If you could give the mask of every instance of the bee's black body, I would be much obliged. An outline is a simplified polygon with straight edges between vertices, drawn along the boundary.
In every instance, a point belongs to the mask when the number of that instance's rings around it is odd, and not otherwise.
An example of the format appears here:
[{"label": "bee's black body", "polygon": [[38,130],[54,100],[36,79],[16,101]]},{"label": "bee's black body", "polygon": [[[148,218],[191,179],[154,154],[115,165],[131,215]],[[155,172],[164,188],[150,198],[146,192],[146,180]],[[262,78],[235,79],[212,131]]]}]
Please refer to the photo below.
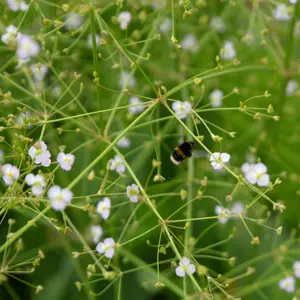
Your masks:
[{"label": "bee's black body", "polygon": [[189,142],[185,142],[175,148],[171,155],[170,159],[175,165],[179,165],[186,157],[190,157],[192,156],[192,152],[195,147],[195,142],[191,141]]}]

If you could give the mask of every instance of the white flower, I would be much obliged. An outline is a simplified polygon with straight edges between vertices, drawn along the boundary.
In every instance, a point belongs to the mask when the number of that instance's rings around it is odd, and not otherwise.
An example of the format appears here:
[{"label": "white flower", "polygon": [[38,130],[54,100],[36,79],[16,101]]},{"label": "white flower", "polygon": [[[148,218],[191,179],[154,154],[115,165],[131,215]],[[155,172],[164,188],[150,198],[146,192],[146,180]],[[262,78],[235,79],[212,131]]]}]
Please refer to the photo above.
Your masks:
[{"label": "white flower", "polygon": [[294,275],[295,273],[296,278],[300,278],[300,261],[296,261],[296,263],[295,261],[293,265]]},{"label": "white flower", "polygon": [[[93,48],[92,34],[89,34],[87,38],[87,44],[88,48]],[[100,45],[101,38],[99,34],[97,34],[95,35],[96,43],[96,47]]]},{"label": "white flower", "polygon": [[90,230],[92,238],[93,243],[96,244],[98,243],[100,239],[103,234],[103,230],[101,226],[97,225],[92,225],[94,226],[91,226]]},{"label": "white flower", "polygon": [[194,273],[195,273],[196,269],[194,264],[192,264],[188,258],[184,257],[183,257],[181,261],[179,262],[179,266],[177,267],[175,271],[177,276],[182,277],[183,277],[187,274],[190,275]]},{"label": "white flower", "polygon": [[253,171],[254,169],[255,164],[252,164],[247,162],[245,163],[241,166],[241,170],[244,174],[248,174],[246,173]]},{"label": "white flower", "polygon": [[123,136],[116,144],[118,147],[123,148],[128,148],[130,146],[131,142],[127,137]]},{"label": "white flower", "polygon": [[223,168],[222,162],[224,164],[230,161],[230,155],[228,153],[224,153],[214,152],[216,153],[212,153],[212,155],[210,157],[210,161],[212,166],[215,170],[219,170]]},{"label": "white flower", "polygon": [[181,46],[183,50],[187,51],[194,52],[194,53],[198,51],[200,47],[199,42],[197,40],[195,35],[193,34],[187,34],[183,39],[181,43]]},{"label": "white flower", "polygon": [[222,104],[222,99],[224,96],[224,94],[222,90],[218,89],[214,90],[210,93],[209,98],[212,107],[220,107]]},{"label": "white flower", "polygon": [[50,153],[47,149],[47,145],[42,141],[39,141],[34,144],[34,145],[30,147],[29,152],[30,157],[33,159],[35,164],[41,164],[46,167],[50,165],[51,163],[51,158],[50,160],[51,155]]},{"label": "white flower", "polygon": [[39,175],[29,174],[25,176],[25,181],[27,185],[32,186],[32,193],[37,196],[41,195],[43,192],[46,185],[45,181],[43,176],[38,174]]},{"label": "white flower", "polygon": [[26,111],[24,112],[20,112],[15,120],[15,124],[17,124],[23,126],[30,126],[31,124],[30,120],[31,116],[31,115],[30,111]]},{"label": "white flower", "polygon": [[24,2],[26,1],[18,0],[7,0],[7,4],[10,9],[15,12],[20,10],[21,11],[26,11],[28,9],[28,5]]},{"label": "white flower", "polygon": [[18,36],[18,45],[16,53],[16,56],[20,59],[27,59],[34,56],[38,55],[39,51],[40,53],[40,48],[39,44],[28,35],[21,34],[19,38]]},{"label": "white flower", "polygon": [[259,186],[268,186],[270,182],[270,179],[268,174],[267,173],[267,168],[263,163],[259,163],[254,165],[252,170],[248,171],[245,175],[246,180],[250,183],[252,184],[256,184]]},{"label": "white flower", "polygon": [[33,76],[36,81],[42,81],[45,77],[48,71],[48,67],[46,65],[42,64],[34,64],[30,66],[30,68],[32,72]]},{"label": "white flower", "polygon": [[114,158],[114,159],[109,160],[108,165],[110,170],[113,170],[120,174],[120,173],[124,173],[126,169],[126,168],[121,158],[117,155]]},{"label": "white flower", "polygon": [[103,201],[99,201],[96,208],[97,212],[101,215],[104,220],[108,219],[108,218],[110,214],[111,202],[109,198],[107,197],[106,197],[102,199],[104,200]]},{"label": "white flower", "polygon": [[69,153],[67,154],[66,154],[63,152],[59,152],[57,157],[57,161],[60,165],[61,168],[66,171],[70,171],[75,160],[75,156],[74,155]]},{"label": "white flower", "polygon": [[10,164],[4,164],[2,167],[2,171],[3,175],[2,177],[4,182],[7,186],[12,185],[18,178],[20,174],[20,172],[18,168],[17,167]]},{"label": "white flower", "polygon": [[212,17],[212,18],[210,22],[210,27],[215,31],[218,33],[223,33],[225,32],[227,28],[226,29],[226,25],[223,20],[220,16],[216,16]]},{"label": "white flower", "polygon": [[96,247],[96,250],[101,254],[105,253],[104,254],[104,256],[110,259],[114,256],[115,248],[114,250],[115,244],[115,242],[113,238],[107,238],[103,240],[105,241],[104,242],[100,242]]},{"label": "white flower", "polygon": [[232,213],[230,214],[234,214],[238,215],[244,212],[245,207],[243,203],[238,201],[236,202],[234,202],[232,207],[230,211]]},{"label": "white flower", "polygon": [[273,16],[275,20],[282,21],[287,21],[291,19],[291,15],[290,17],[288,10],[288,6],[284,4],[278,4],[275,8],[273,12]]},{"label": "white flower", "polygon": [[221,51],[221,57],[225,60],[231,60],[235,58],[236,56],[236,51],[234,47],[234,44],[230,41],[225,41],[224,44],[223,49]]},{"label": "white flower", "polygon": [[56,185],[49,188],[48,193],[48,198],[50,199],[51,205],[52,208],[57,211],[61,211],[64,210],[68,203],[70,203],[72,199],[73,195],[73,194],[69,189],[65,188],[63,189],[59,186]]},{"label": "white flower", "polygon": [[224,208],[218,205],[215,208],[215,213],[219,216],[221,216],[218,219],[221,224],[223,224],[227,223],[227,220],[228,222],[230,212],[229,209]]},{"label": "white flower", "polygon": [[296,4],[298,1],[299,0],[289,0],[290,4]]},{"label": "white flower", "polygon": [[139,98],[134,96],[129,99],[129,104],[133,106],[129,106],[128,109],[129,113],[133,114],[137,114],[142,112],[144,109],[143,101],[142,103]]},{"label": "white flower", "polygon": [[121,72],[120,75],[120,79],[119,84],[122,89],[126,83],[127,85],[127,87],[131,88],[135,86],[136,85],[136,81],[135,77],[131,76],[130,77],[130,72],[129,72],[125,70],[126,71]]},{"label": "white flower", "polygon": [[159,26],[160,31],[164,33],[167,33],[171,31],[172,27],[172,19],[170,18],[165,18],[161,24]]},{"label": "white flower", "polygon": [[135,184],[130,185],[132,186],[127,186],[126,191],[127,196],[130,200],[131,201],[135,203],[138,202],[139,196],[139,187]]},{"label": "white flower", "polygon": [[20,37],[20,33],[17,32],[17,28],[13,25],[9,25],[6,29],[6,33],[4,34],[3,34],[1,39],[3,43],[11,45],[16,45],[17,41],[17,37]]},{"label": "white flower", "polygon": [[126,30],[131,20],[131,13],[127,11],[123,11],[125,12],[122,12],[118,15],[117,20],[117,21],[120,25],[121,30]]},{"label": "white flower", "polygon": [[182,102],[180,101],[176,101],[172,103],[172,108],[175,113],[179,118],[179,119],[183,119],[187,117],[187,115],[191,112],[192,108],[192,106],[190,102],[186,101]]},{"label": "white flower", "polygon": [[18,63],[16,67],[17,70],[23,68],[26,63],[29,62],[30,58],[26,58],[24,59],[18,58]]},{"label": "white flower", "polygon": [[289,293],[291,293],[295,291],[295,281],[294,277],[290,276],[287,276],[287,277],[281,280],[280,279],[279,285],[280,289],[285,291]]},{"label": "white flower", "polygon": [[285,92],[286,96],[290,96],[294,95],[297,90],[299,89],[299,85],[297,81],[293,80],[289,80],[286,86],[286,88]]},{"label": "white flower", "polygon": [[67,14],[65,18],[65,23],[64,25],[67,30],[74,30],[78,29],[82,26],[83,22],[83,17],[81,15],[71,12]]},{"label": "white flower", "polygon": [[52,94],[55,98],[59,98],[62,94],[62,89],[60,85],[55,85],[53,88],[51,94],[52,92]]}]

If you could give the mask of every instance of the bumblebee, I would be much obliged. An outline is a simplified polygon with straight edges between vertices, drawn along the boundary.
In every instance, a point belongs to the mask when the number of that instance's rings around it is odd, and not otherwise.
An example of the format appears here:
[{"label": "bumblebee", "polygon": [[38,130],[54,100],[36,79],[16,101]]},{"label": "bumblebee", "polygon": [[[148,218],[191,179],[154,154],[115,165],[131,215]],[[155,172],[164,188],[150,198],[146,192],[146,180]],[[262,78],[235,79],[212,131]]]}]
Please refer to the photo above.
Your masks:
[{"label": "bumblebee", "polygon": [[182,163],[187,157],[191,157],[192,155],[192,151],[194,150],[195,146],[195,142],[191,141],[187,142],[185,142],[175,148],[172,153],[170,157],[170,160],[176,165],[178,165]]}]

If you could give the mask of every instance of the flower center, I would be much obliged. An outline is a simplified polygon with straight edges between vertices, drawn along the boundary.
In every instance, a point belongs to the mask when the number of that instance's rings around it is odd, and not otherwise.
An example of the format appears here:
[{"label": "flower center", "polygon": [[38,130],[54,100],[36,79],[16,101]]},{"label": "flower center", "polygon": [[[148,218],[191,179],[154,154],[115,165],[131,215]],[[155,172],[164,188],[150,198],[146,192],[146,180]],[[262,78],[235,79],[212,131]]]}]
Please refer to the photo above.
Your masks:
[{"label": "flower center", "polygon": [[259,172],[256,173],[256,178],[259,179],[263,176],[263,173]]},{"label": "flower center", "polygon": [[65,157],[64,159],[66,163],[70,163],[70,158],[69,157]]},{"label": "flower center", "polygon": [[139,193],[135,190],[137,189],[130,188],[132,189],[129,189],[129,195],[131,196],[135,196]]},{"label": "flower center", "polygon": [[8,177],[12,177],[13,174],[12,171],[8,171],[7,174]]},{"label": "flower center", "polygon": [[56,198],[58,201],[63,201],[63,199],[62,194],[58,194]]}]

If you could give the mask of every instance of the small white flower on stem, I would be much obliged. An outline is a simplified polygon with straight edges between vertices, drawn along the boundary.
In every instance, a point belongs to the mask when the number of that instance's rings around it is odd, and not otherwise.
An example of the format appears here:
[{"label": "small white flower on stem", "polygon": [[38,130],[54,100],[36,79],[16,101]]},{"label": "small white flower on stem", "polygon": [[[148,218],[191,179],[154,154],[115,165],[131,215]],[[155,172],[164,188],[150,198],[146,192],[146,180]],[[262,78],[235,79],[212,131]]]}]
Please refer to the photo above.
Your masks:
[{"label": "small white flower on stem", "polygon": [[65,188],[63,189],[59,186],[55,185],[55,186],[50,187],[48,191],[48,197],[51,203],[51,206],[54,210],[58,211],[60,211],[64,210],[67,205],[71,202],[73,195],[73,194],[69,189]]},{"label": "small white flower on stem", "polygon": [[195,265],[191,263],[189,259],[185,257],[184,256],[180,262],[179,261],[179,266],[176,268],[175,272],[177,276],[181,277],[185,277],[186,273],[188,275],[192,275],[196,270]]},{"label": "small white flower on stem", "polygon": [[129,99],[129,104],[131,105],[133,105],[128,107],[128,112],[132,114],[137,114],[141,113],[144,109],[143,101],[142,103],[139,98],[134,96]]},{"label": "small white flower on stem", "polygon": [[286,96],[290,96],[294,95],[299,88],[299,85],[297,81],[295,80],[289,80],[286,86],[286,88],[285,92]]},{"label": "small white flower on stem", "polygon": [[107,238],[102,242],[101,242],[96,246],[96,250],[101,254],[105,253],[104,254],[105,257],[111,259],[114,255],[115,251],[114,246],[115,248],[115,242],[113,238]]},{"label": "small white flower on stem", "polygon": [[231,60],[235,58],[236,56],[236,50],[235,50],[233,42],[229,41],[225,41],[224,44],[224,45],[221,51],[221,55],[222,59],[227,60]]},{"label": "small white flower on stem", "polygon": [[39,44],[28,35],[26,35],[22,34],[17,40],[18,40],[18,45],[16,53],[17,58],[22,59],[28,59],[28,58],[36,56],[40,52],[40,48]]},{"label": "small white flower on stem", "polygon": [[30,66],[30,68],[32,72],[34,79],[39,82],[43,80],[45,77],[48,71],[48,67],[46,65],[42,64],[34,64]]},{"label": "small white flower on stem", "polygon": [[52,92],[52,94],[55,98],[59,98],[62,94],[62,89],[60,85],[55,85],[53,88],[51,94]]},{"label": "small white flower on stem", "polygon": [[131,13],[127,11],[123,11],[125,12],[122,12],[118,15],[117,20],[117,21],[120,25],[121,30],[125,30],[127,29],[132,17],[131,18]]},{"label": "small white flower on stem", "polygon": [[2,178],[4,182],[7,186],[12,185],[18,178],[20,174],[20,172],[18,168],[17,167],[10,164],[4,164],[2,167],[2,171],[3,175]]},{"label": "small white flower on stem", "polygon": [[243,203],[238,201],[236,202],[234,202],[232,207],[230,211],[232,213],[230,214],[234,214],[238,215],[244,212],[245,207]]},{"label": "small white flower on stem", "polygon": [[263,163],[259,163],[254,165],[252,170],[248,171],[245,175],[246,180],[250,183],[252,184],[256,184],[259,186],[268,186],[270,182],[270,179],[268,174],[267,173],[267,168]]},{"label": "small white flower on stem", "polygon": [[219,216],[218,221],[222,224],[224,224],[228,222],[230,212],[229,209],[224,208],[218,205],[215,208],[215,213]]},{"label": "small white flower on stem", "polygon": [[212,153],[212,155],[210,157],[210,161],[212,166],[215,170],[219,170],[223,168],[223,164],[228,163],[230,159],[230,155],[228,153],[224,153],[214,152],[216,153]]},{"label": "small white flower on stem", "polygon": [[287,277],[279,281],[279,285],[280,289],[285,291],[289,293],[293,293],[295,290],[295,278],[291,276],[287,276]]},{"label": "small white flower on stem", "polygon": [[31,116],[31,115],[30,111],[26,111],[24,112],[20,112],[15,120],[15,124],[17,124],[23,126],[30,126],[31,124],[30,120]]},{"label": "small white flower on stem", "polygon": [[67,30],[74,30],[78,29],[82,26],[83,22],[83,17],[81,15],[71,12],[67,14],[65,18],[65,23],[64,25]]},{"label": "small white flower on stem", "polygon": [[6,29],[6,33],[2,35],[1,39],[3,43],[10,45],[16,45],[17,41],[17,37],[20,37],[20,33],[18,33],[17,28],[13,25],[9,25]]},{"label": "small white flower on stem", "polygon": [[[87,38],[87,44],[88,48],[91,48],[89,49],[93,48],[93,39],[92,34],[89,34]],[[95,34],[96,43],[96,47],[98,47],[100,44],[101,38],[99,34]]]},{"label": "small white flower on stem", "polygon": [[91,225],[90,231],[92,238],[93,243],[96,244],[98,243],[103,234],[103,230],[101,226],[97,225],[93,225],[92,227]]},{"label": "small white flower on stem", "polygon": [[181,46],[183,50],[195,53],[196,52],[199,50],[200,46],[198,41],[197,40],[195,35],[193,34],[187,34],[183,39],[181,43]]},{"label": "small white flower on stem", "polygon": [[102,199],[104,200],[98,202],[96,210],[101,215],[104,220],[108,219],[108,218],[110,214],[111,203],[110,198],[106,197]]},{"label": "small white flower on stem", "polygon": [[41,175],[28,174],[27,176],[26,174],[25,180],[26,184],[32,187],[32,189],[31,190],[34,195],[39,196],[42,194],[46,185],[46,183],[43,176]]},{"label": "small white flower on stem", "polygon": [[165,18],[161,24],[159,26],[160,31],[164,33],[167,33],[171,31],[172,27],[172,19],[170,18]]},{"label": "small white flower on stem", "polygon": [[125,165],[122,160],[118,155],[114,155],[116,156],[108,162],[108,166],[110,170],[113,170],[120,174],[125,172],[126,168]]},{"label": "small white flower on stem", "polygon": [[[127,82],[127,87],[131,88],[135,86],[136,84],[136,80],[134,76],[131,76],[130,75],[130,72],[129,72],[125,70],[126,71],[121,72],[120,75],[119,85],[122,89]],[[129,75],[130,77],[129,79]]]},{"label": "small white flower on stem", "polygon": [[300,261],[295,261],[297,262],[294,262],[293,266],[293,270],[296,277],[296,278],[300,278]]},{"label": "small white flower on stem", "polygon": [[35,164],[41,164],[46,167],[49,166],[50,166],[51,162],[51,158],[50,160],[51,155],[49,151],[47,150],[47,146],[43,141],[39,141],[34,144],[34,145],[30,147],[29,152],[30,157],[32,158]]},{"label": "small white flower on stem", "polygon": [[192,106],[190,102],[186,101],[182,102],[180,101],[176,101],[172,103],[172,108],[175,113],[178,117],[179,119],[183,119],[187,117],[187,115],[191,112],[192,108]]},{"label": "small white flower on stem", "polygon": [[284,4],[278,4],[275,8],[273,12],[273,16],[275,20],[282,21],[287,21],[291,19],[291,16],[289,15],[288,6]]},{"label": "small white flower on stem", "polygon": [[127,137],[123,136],[116,144],[118,147],[122,148],[126,148],[130,147],[131,142]]},{"label": "small white flower on stem", "polygon": [[57,157],[57,161],[62,169],[66,171],[70,171],[73,165],[75,160],[75,156],[74,155],[69,153],[67,154],[66,154],[63,152],[59,152]]},{"label": "small white flower on stem", "polygon": [[209,98],[212,107],[218,107],[222,106],[222,99],[224,96],[224,94],[222,90],[219,89],[215,89],[217,90],[214,90],[210,93]]},{"label": "small white flower on stem", "polygon": [[212,17],[212,18],[210,22],[210,26],[215,32],[219,33],[223,33],[225,32],[227,28],[226,25],[223,20],[220,16],[216,16]]},{"label": "small white flower on stem", "polygon": [[131,201],[135,203],[138,202],[139,198],[139,187],[135,184],[130,185],[132,186],[127,186],[126,191],[127,196],[130,200]]},{"label": "small white flower on stem", "polygon": [[28,6],[25,1],[19,0],[7,0],[7,4],[10,9],[11,10],[15,12],[18,11],[26,11],[28,8]]}]

